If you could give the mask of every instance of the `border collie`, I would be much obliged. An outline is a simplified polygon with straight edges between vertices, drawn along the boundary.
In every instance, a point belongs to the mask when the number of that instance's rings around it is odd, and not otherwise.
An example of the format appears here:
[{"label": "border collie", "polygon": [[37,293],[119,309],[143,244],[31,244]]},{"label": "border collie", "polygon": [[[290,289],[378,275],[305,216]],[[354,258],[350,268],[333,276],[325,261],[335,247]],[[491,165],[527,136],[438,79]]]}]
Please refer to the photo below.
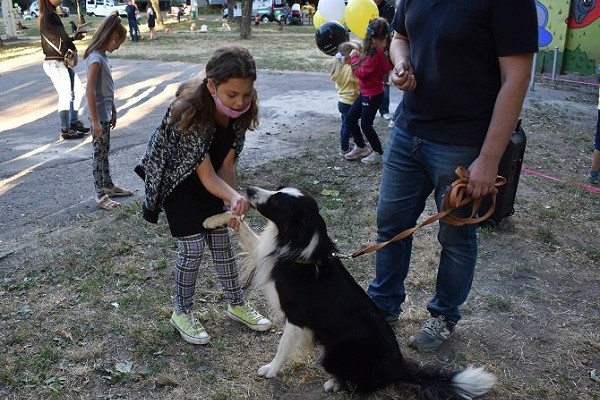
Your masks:
[{"label": "border collie", "polygon": [[[323,385],[326,391],[350,390],[366,394],[393,385],[407,384],[418,387],[420,396],[429,399],[470,399],[485,394],[495,383],[495,377],[481,368],[470,367],[460,372],[442,371],[438,368],[423,366],[403,358],[393,330],[379,310],[335,255],[337,249],[327,233],[326,225],[320,214],[316,200],[306,192],[290,187],[272,191],[250,186],[246,192],[252,206],[270,222],[258,236],[240,219],[240,245],[248,254],[249,262],[243,267],[242,276],[249,276],[253,287],[262,289],[273,311],[281,311],[286,321],[276,354],[272,361],[258,369],[258,376],[272,378],[279,374],[286,363],[300,355],[310,346],[317,344],[323,347],[323,353],[319,360],[320,365],[333,377]],[[208,229],[224,225],[232,216],[229,212],[206,219],[204,224]]]}]

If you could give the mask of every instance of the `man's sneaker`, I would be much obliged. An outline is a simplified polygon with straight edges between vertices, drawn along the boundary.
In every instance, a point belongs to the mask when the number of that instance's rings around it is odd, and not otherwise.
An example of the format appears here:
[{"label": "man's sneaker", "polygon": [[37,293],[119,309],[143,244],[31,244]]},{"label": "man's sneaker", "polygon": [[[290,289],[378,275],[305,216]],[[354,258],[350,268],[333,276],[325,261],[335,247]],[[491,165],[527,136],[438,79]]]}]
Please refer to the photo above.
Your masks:
[{"label": "man's sneaker", "polygon": [[210,337],[207,333],[205,329],[195,316],[193,312],[186,312],[178,313],[174,311],[171,317],[170,322],[180,334],[185,341],[194,344],[206,344],[210,341]]},{"label": "man's sneaker", "polygon": [[391,114],[387,113],[383,113],[385,114],[381,114],[381,117],[385,119],[386,120],[390,120],[392,118]]},{"label": "man's sneaker", "polygon": [[341,150],[339,151],[339,155],[343,157],[351,151],[350,149],[346,150]]},{"label": "man's sneaker", "polygon": [[436,317],[431,317],[427,320],[419,331],[414,335],[409,338],[408,345],[422,352],[428,352],[436,349],[450,338],[454,332],[455,328],[455,324],[450,323],[445,317],[440,315]]},{"label": "man's sneaker", "polygon": [[266,331],[270,329],[272,325],[271,321],[260,314],[246,303],[243,303],[239,305],[228,305],[227,314],[228,317],[245,325],[251,329],[257,331]]},{"label": "man's sneaker", "polygon": [[361,162],[365,164],[372,164],[381,163],[382,161],[382,155],[374,151],[371,154],[366,157],[361,159]]},{"label": "man's sneaker", "polygon": [[370,151],[367,147],[362,148],[355,145],[353,149],[344,156],[346,160],[356,160],[356,159],[365,157],[369,155]]},{"label": "man's sneaker", "polygon": [[66,140],[75,139],[79,139],[83,138],[83,133],[77,131],[71,128],[66,128],[68,129],[61,129],[61,137]]},{"label": "man's sneaker", "polygon": [[390,313],[384,312],[384,317],[386,321],[392,327],[399,323],[399,317],[395,315]]},{"label": "man's sneaker", "polygon": [[90,130],[90,128],[84,126],[84,124],[80,121],[76,121],[78,122],[72,123],[70,125],[71,129],[75,130],[82,133],[88,133]]}]

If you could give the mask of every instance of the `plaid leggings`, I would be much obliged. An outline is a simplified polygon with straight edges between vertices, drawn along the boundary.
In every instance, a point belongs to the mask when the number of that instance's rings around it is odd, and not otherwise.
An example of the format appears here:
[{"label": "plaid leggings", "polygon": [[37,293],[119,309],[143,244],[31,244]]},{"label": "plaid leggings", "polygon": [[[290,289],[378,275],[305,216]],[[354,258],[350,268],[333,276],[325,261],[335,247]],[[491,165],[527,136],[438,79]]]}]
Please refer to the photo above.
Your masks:
[{"label": "plaid leggings", "polygon": [[109,164],[108,155],[110,148],[110,122],[101,122],[102,128],[102,136],[93,139],[93,156],[92,167],[96,195],[99,200],[104,194],[104,188],[109,187],[113,185]]},{"label": "plaid leggings", "polygon": [[178,253],[175,270],[175,283],[174,300],[175,310],[179,313],[192,310],[197,277],[205,244],[207,244],[212,256],[212,261],[226,298],[229,304],[241,304],[243,300],[243,291],[239,279],[239,267],[236,261],[232,247],[228,228],[217,228],[203,233],[177,238],[178,246]]}]

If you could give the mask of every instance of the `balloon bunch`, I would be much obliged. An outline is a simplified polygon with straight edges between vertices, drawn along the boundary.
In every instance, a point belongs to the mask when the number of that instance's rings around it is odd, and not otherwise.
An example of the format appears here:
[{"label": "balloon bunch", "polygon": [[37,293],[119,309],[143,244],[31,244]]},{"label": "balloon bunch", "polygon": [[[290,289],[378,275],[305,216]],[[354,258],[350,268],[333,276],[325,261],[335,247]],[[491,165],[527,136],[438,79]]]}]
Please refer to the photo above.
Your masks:
[{"label": "balloon bunch", "polygon": [[313,24],[317,30],[316,35],[316,43],[318,48],[326,54],[334,56],[337,51],[337,47],[342,43],[349,40],[348,29],[362,40],[365,36],[367,27],[370,20],[379,16],[379,12],[377,6],[373,0],[349,0],[346,6],[344,0],[320,0],[318,6],[317,10],[313,17]]}]

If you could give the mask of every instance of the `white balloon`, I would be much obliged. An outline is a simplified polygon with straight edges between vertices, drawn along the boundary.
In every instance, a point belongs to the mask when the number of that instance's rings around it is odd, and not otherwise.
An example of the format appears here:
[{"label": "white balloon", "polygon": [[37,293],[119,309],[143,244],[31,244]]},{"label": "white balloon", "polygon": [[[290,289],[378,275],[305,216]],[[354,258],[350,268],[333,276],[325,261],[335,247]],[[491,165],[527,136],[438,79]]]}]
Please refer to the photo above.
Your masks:
[{"label": "white balloon", "polygon": [[344,19],[345,4],[344,0],[320,0],[318,6],[318,10],[327,22],[331,20],[336,21]]}]

